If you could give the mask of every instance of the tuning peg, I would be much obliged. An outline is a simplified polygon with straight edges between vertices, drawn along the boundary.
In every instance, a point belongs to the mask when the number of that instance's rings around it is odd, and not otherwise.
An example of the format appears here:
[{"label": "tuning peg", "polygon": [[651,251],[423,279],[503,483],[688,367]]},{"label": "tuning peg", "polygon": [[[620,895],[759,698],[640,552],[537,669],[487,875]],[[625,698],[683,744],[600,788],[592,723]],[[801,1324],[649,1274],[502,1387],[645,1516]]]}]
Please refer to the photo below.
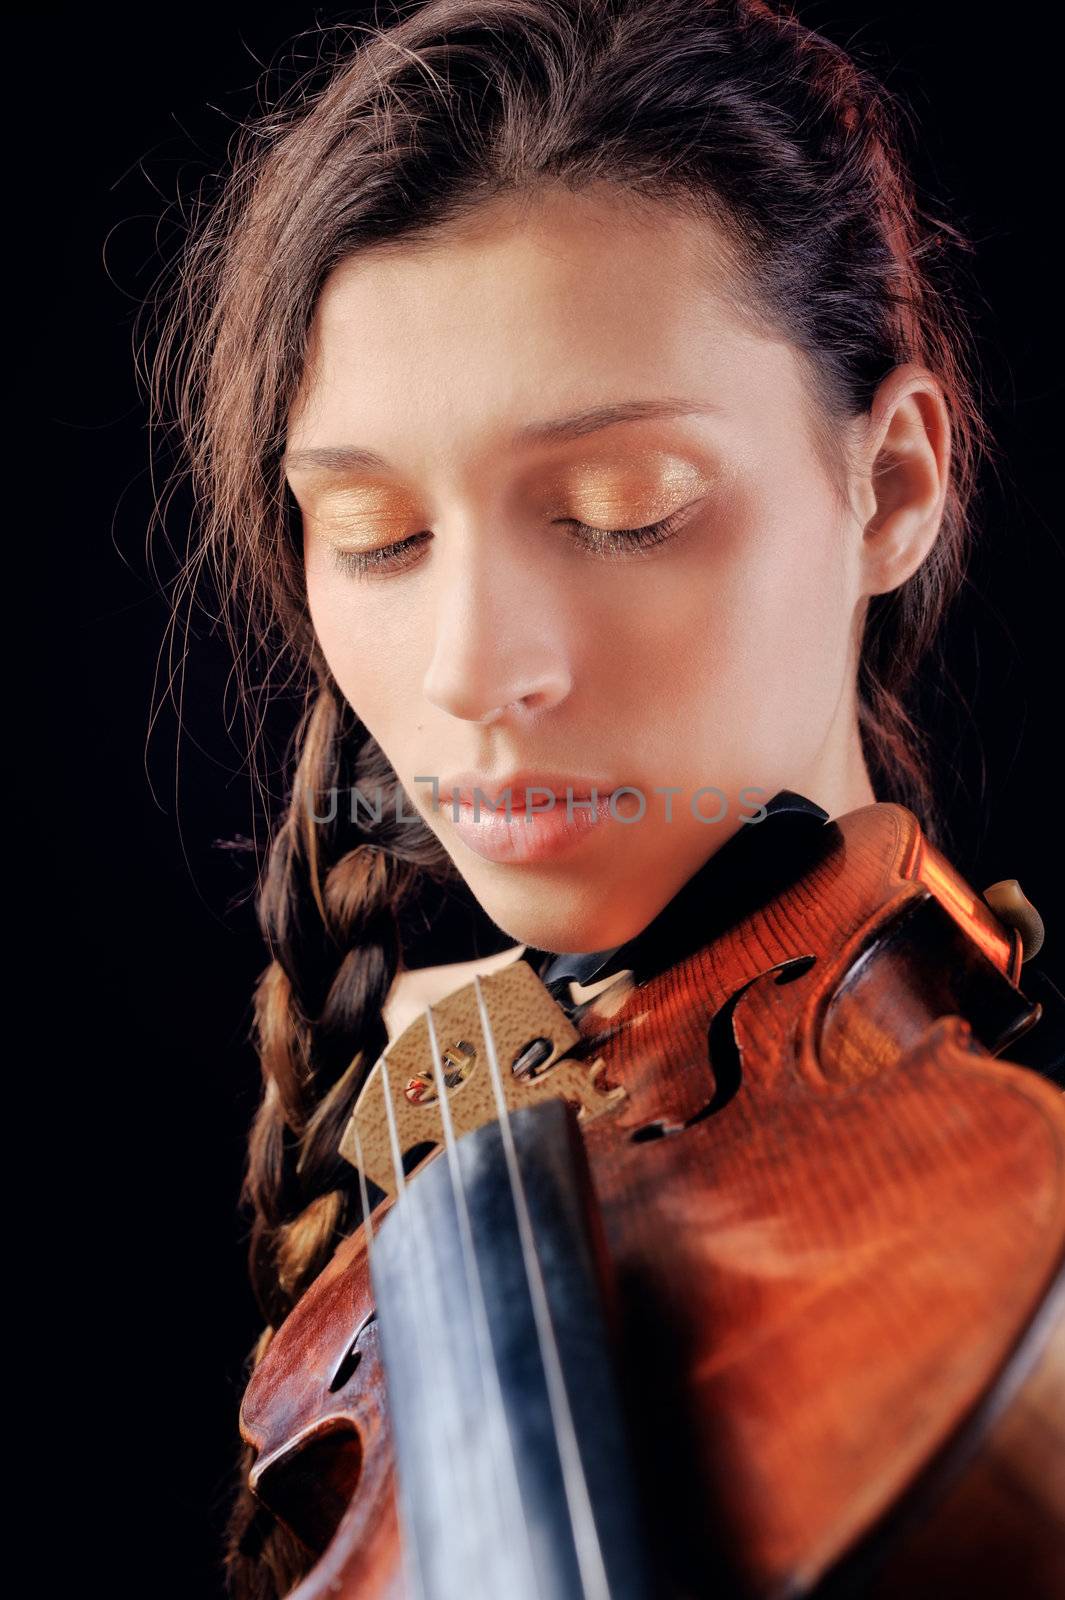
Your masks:
[{"label": "tuning peg", "polygon": [[1022,963],[1031,960],[1042,947],[1045,931],[1043,921],[1039,913],[1023,892],[1017,879],[1012,878],[998,881],[982,891],[984,900],[1004,924],[1017,930],[1021,937],[1022,951]]}]

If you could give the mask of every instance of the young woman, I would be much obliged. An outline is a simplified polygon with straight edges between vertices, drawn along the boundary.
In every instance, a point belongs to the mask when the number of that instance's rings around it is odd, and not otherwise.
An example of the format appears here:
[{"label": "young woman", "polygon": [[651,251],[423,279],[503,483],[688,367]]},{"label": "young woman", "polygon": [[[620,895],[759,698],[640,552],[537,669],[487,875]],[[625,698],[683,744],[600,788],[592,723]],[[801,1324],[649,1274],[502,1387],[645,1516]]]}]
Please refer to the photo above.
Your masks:
[{"label": "young woman", "polygon": [[[278,821],[260,901],[270,958],[255,1000],[265,1094],[251,1133],[245,1195],[252,1214],[251,1273],[265,1322],[255,1361],[360,1215],[356,1176],[336,1148],[367,1071],[425,1004],[526,952],[590,954],[567,973],[592,981],[742,829],[781,792],[829,819],[882,799],[909,806],[932,841],[944,840],[928,754],[909,702],[965,566],[970,498],[987,433],[975,397],[967,330],[950,289],[951,225],[923,211],[905,166],[893,100],[847,53],[763,0],[429,0],[385,27],[355,27],[321,78],[296,88],[241,136],[226,192],[195,230],[158,364],[159,388],[176,394],[204,528],[189,582],[211,567],[228,616],[245,619],[238,660],[282,662],[308,686],[287,814]],[[512,943],[491,959],[405,972],[400,916],[424,883],[460,880]],[[235,1595],[280,1596],[306,1568],[306,1553],[255,1504],[244,1483],[233,1514],[230,1568]]]}]

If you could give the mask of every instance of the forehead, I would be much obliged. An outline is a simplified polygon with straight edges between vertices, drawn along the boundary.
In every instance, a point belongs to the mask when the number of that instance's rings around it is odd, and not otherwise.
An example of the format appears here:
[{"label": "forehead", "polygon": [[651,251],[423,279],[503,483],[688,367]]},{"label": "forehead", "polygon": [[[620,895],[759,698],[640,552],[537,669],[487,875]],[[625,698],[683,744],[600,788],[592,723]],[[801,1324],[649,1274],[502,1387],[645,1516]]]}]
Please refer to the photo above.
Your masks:
[{"label": "forehead", "polygon": [[488,202],[459,229],[354,254],[333,270],[320,295],[310,336],[303,387],[291,419],[290,442],[356,436],[387,451],[390,427],[408,437],[412,427],[430,430],[439,441],[458,426],[477,430],[480,437],[511,435],[528,419],[644,394],[671,394],[759,408],[790,374],[787,347],[758,335],[737,309],[734,296],[742,290],[727,245],[712,224],[665,205],[636,205],[612,195],[550,191],[531,198]]}]

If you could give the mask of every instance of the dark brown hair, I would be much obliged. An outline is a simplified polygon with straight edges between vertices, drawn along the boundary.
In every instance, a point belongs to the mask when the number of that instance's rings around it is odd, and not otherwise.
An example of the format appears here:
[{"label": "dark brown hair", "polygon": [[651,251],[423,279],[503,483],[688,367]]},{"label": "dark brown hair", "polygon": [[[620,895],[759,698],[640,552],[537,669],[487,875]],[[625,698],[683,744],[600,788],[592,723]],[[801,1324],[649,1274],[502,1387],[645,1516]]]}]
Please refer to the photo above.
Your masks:
[{"label": "dark brown hair", "polygon": [[[251,1214],[250,1273],[266,1325],[254,1361],[359,1215],[353,1176],[335,1148],[363,1078],[387,1041],[381,1010],[401,960],[396,911],[418,881],[454,871],[429,829],[310,818],[332,786],[396,791],[396,775],[340,695],[316,642],[306,607],[299,540],[281,466],[287,417],[301,381],[309,326],[325,276],[346,257],[380,243],[438,238],[494,196],[609,182],[639,205],[672,204],[713,222],[733,252],[737,301],[754,321],[789,340],[806,361],[814,409],[826,428],[868,409],[878,383],[900,362],[920,362],[940,381],[952,422],[952,477],[939,536],[927,559],[899,589],[870,602],[859,673],[860,731],[876,795],[911,806],[934,841],[941,833],[927,749],[909,700],[963,572],[977,465],[992,445],[979,410],[966,322],[955,306],[957,229],[922,210],[903,155],[908,119],[882,85],[847,52],[764,0],[436,0],[397,10],[388,27],[355,24],[317,35],[320,59],[238,135],[221,192],[195,215],[150,365],[156,416],[177,435],[197,501],[196,531],[178,603],[210,589],[230,632],[249,699],[296,680],[306,694],[289,801],[270,848],[258,905],[270,959],[256,991],[254,1024],[265,1092],[251,1133],[244,1197]],[[243,1461],[226,1562],[233,1594],[262,1600],[284,1593],[311,1564],[309,1553],[251,1499]]]}]

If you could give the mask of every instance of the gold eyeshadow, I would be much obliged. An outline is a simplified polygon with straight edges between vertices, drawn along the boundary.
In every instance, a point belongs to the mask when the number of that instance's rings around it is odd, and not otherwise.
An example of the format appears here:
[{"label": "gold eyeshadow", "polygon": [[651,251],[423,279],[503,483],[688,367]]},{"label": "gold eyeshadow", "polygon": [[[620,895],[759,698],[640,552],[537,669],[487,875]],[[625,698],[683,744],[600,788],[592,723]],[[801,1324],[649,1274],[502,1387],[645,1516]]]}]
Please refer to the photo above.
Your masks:
[{"label": "gold eyeshadow", "polygon": [[409,493],[384,485],[366,483],[322,490],[310,499],[304,514],[310,526],[331,537],[344,539],[345,543],[365,548],[404,536],[403,523],[411,524],[407,532],[417,531],[415,502]]},{"label": "gold eyeshadow", "polygon": [[710,489],[715,476],[687,458],[650,451],[643,457],[628,452],[622,461],[588,461],[575,463],[551,479],[551,493],[575,517],[593,524],[632,525],[666,518]]},{"label": "gold eyeshadow", "polygon": [[[531,501],[548,517],[573,519],[604,528],[632,527],[666,519],[708,491],[720,474],[711,472],[691,458],[660,450],[627,450],[620,456],[586,458],[526,480],[523,486]],[[363,480],[323,487],[307,498],[306,515],[311,526],[351,549],[367,549],[402,540],[427,527],[416,498],[406,489],[378,481]]]},{"label": "gold eyeshadow", "polygon": [[399,509],[409,512],[414,508],[414,499],[407,491],[383,484],[371,483],[334,485],[319,491],[312,499],[311,506],[317,515],[336,506],[342,509],[348,507],[362,515],[387,514],[393,517]]}]

